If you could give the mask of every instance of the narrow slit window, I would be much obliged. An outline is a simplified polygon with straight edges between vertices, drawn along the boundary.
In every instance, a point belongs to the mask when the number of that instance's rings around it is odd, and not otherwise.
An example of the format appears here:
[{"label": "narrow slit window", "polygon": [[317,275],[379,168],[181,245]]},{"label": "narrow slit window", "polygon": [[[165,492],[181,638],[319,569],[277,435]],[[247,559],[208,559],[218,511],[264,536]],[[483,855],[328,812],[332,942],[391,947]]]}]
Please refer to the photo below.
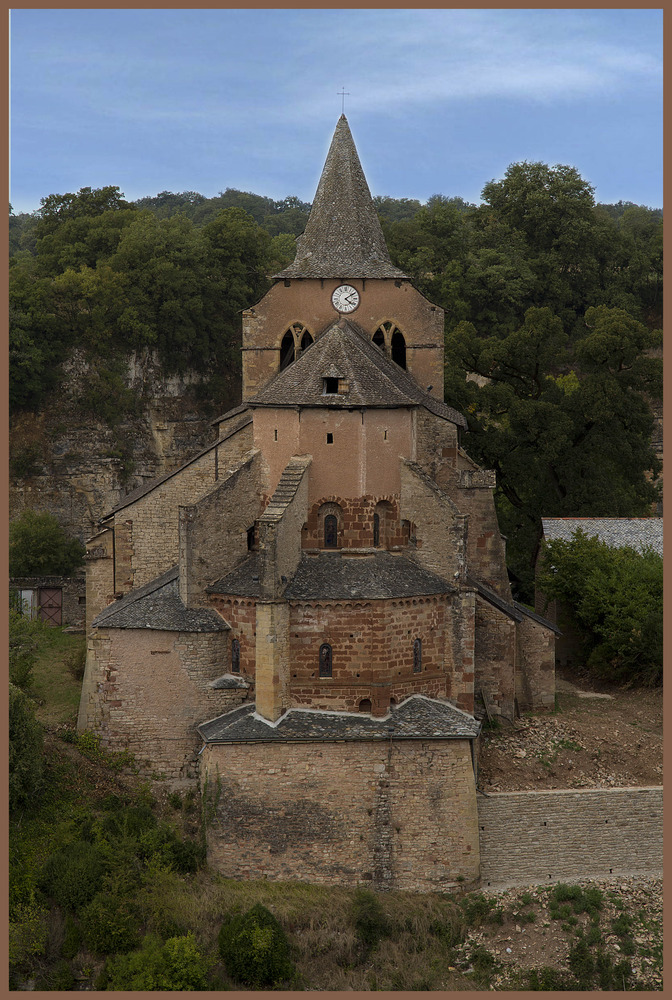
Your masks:
[{"label": "narrow slit window", "polygon": [[277,429],[274,429],[274,440],[277,441],[278,439],[278,433]]},{"label": "narrow slit window", "polygon": [[373,547],[380,547],[380,516],[376,512],[373,516]]},{"label": "narrow slit window", "polygon": [[321,645],[319,653],[319,677],[332,677],[332,648],[330,644],[325,643]]},{"label": "narrow slit window", "polygon": [[240,643],[238,639],[233,639],[231,647],[231,669],[233,673],[240,673]]},{"label": "narrow slit window", "polygon": [[332,514],[325,516],[324,523],[324,544],[325,548],[336,548],[338,541],[338,520],[336,516]]},{"label": "narrow slit window", "polygon": [[326,439],[326,443],[329,444],[333,444],[333,433],[329,432],[327,432]]},{"label": "narrow slit window", "polygon": [[413,642],[413,673],[420,673],[422,669],[422,640],[418,638]]}]

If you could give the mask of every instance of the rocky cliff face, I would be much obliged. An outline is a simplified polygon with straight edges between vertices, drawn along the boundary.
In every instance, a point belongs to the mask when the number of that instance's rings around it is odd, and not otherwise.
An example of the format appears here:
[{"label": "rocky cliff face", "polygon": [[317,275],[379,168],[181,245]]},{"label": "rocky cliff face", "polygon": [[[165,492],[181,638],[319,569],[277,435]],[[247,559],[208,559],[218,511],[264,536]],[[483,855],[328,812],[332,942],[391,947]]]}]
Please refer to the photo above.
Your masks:
[{"label": "rocky cliff face", "polygon": [[95,531],[98,521],[132,489],[180,466],[187,459],[214,439],[211,419],[239,403],[240,387],[237,372],[226,375],[224,399],[200,401],[195,391],[198,380],[196,373],[168,377],[153,355],[131,355],[124,363],[116,392],[96,397],[94,367],[77,353],[66,363],[63,384],[40,413],[18,413],[11,421],[9,501],[10,521],[19,516],[25,507],[52,513],[69,533],[83,541]]}]

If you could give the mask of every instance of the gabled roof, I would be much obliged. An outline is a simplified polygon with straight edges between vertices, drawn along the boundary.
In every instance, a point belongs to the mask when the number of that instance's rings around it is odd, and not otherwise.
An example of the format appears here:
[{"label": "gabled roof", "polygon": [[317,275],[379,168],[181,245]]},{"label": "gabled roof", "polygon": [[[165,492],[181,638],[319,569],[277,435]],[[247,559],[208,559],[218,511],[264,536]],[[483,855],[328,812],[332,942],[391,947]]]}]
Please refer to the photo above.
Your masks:
[{"label": "gabled roof", "polygon": [[345,115],[341,115],[337,124],[303,236],[297,238],[297,252],[294,262],[273,277],[336,278],[400,278],[406,276],[391,263],[380,224]]},{"label": "gabled roof", "polygon": [[543,536],[548,541],[558,539],[570,541],[574,533],[580,529],[589,537],[596,537],[611,547],[629,547],[641,552],[644,548],[651,548],[660,555],[663,556],[663,517],[650,518],[586,517],[575,518],[542,518]]},{"label": "gabled roof", "polygon": [[335,712],[296,708],[288,710],[276,723],[270,723],[255,712],[253,705],[244,705],[197,727],[200,735],[206,743],[278,742],[318,742],[417,739],[475,739],[480,733],[480,723],[473,717],[445,701],[417,694],[409,697],[384,717],[373,717],[364,713]]},{"label": "gabled roof", "polygon": [[514,601],[510,603],[504,599],[489,587],[471,577],[467,577],[468,585],[473,586],[479,595],[514,621],[519,623],[525,617],[529,618],[558,635],[562,634],[555,624],[518,602]]},{"label": "gabled roof", "polygon": [[[342,318],[328,327],[294,362],[275,376],[258,394],[247,401],[249,407],[320,406],[331,408],[373,407],[400,408],[422,405],[431,412],[462,427],[467,426],[464,416],[420,388],[411,375],[393,361],[350,320]],[[324,379],[333,377],[334,370],[348,387],[347,392],[336,394],[324,394]]]},{"label": "gabled roof", "polygon": [[186,607],[178,596],[178,567],[174,566],[154,580],[132,591],[100,612],[92,623],[95,627],[139,629],[186,632],[213,632],[229,630],[230,626],[218,613],[211,609]]}]

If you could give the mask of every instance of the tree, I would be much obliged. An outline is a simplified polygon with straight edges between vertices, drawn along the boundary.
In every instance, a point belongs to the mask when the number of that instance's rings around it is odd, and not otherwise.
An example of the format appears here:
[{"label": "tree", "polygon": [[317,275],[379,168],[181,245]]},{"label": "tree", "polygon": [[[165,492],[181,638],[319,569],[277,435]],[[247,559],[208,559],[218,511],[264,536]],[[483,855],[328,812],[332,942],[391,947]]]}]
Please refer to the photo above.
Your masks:
[{"label": "tree", "polygon": [[[472,324],[460,323],[447,339],[446,400],[466,412],[470,426],[464,444],[474,459],[497,472],[496,500],[501,528],[507,537],[508,564],[521,582],[524,597],[530,600],[533,592],[533,568],[541,532],[541,516],[641,516],[648,513],[658,494],[652,479],[661,469],[650,442],[654,422],[645,396],[657,398],[661,395],[661,360],[645,354],[660,343],[660,333],[652,333],[622,311],[601,307],[587,311],[583,336],[573,346],[560,321],[549,309],[528,309],[522,327],[505,337],[480,337]],[[481,376],[480,384],[465,378],[469,372]]]},{"label": "tree", "polygon": [[9,576],[20,577],[46,575],[68,576],[84,562],[85,548],[79,540],[69,537],[52,514],[26,509],[19,518],[10,525],[9,534]]},{"label": "tree", "polygon": [[611,548],[597,538],[590,538],[579,530],[569,542],[559,539],[545,543],[537,585],[548,600],[561,602],[582,639],[588,668],[601,678],[624,683],[661,684],[663,668],[663,558],[651,550],[641,553],[629,548]]},{"label": "tree", "polygon": [[43,774],[43,740],[42,729],[35,717],[31,702],[27,695],[10,682],[9,689],[9,807],[11,812],[30,803],[41,790]]}]

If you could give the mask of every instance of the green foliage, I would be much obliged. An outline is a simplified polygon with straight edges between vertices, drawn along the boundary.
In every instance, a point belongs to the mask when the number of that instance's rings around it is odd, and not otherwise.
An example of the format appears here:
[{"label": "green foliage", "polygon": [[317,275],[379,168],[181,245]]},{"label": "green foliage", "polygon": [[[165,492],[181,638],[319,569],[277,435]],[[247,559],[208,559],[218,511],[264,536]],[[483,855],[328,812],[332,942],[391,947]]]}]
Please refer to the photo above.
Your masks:
[{"label": "green foliage", "polygon": [[267,908],[257,903],[244,914],[232,914],[221,927],[218,940],[219,953],[225,965],[227,972],[235,981],[258,988],[277,986],[292,978],[294,971],[290,956],[289,944],[282,926]]},{"label": "green foliage", "polygon": [[582,639],[588,667],[599,677],[613,681],[655,685],[662,683],[663,658],[663,560],[651,550],[641,553],[629,548],[612,548],[596,538],[590,538],[578,530],[570,541],[554,540],[545,546],[538,583],[547,599],[561,602]]},{"label": "green foliage", "polygon": [[390,934],[390,924],[377,895],[367,889],[358,889],[353,899],[353,922],[358,939],[366,956],[370,953],[382,939]]},{"label": "green foliage", "polygon": [[487,897],[482,893],[471,893],[460,899],[460,905],[464,913],[465,919],[469,927],[475,927],[479,925],[490,916],[495,907],[495,903],[493,899]]},{"label": "green foliage", "polygon": [[9,678],[11,683],[22,689],[27,689],[31,687],[33,670],[36,662],[41,638],[46,627],[42,622],[23,615],[16,607],[9,607],[8,651]]},{"label": "green foliage", "polygon": [[203,991],[208,989],[209,962],[200,952],[192,933],[182,936],[172,937],[163,944],[158,936],[148,935],[143,940],[141,949],[129,955],[121,955],[108,960],[97,988],[113,991]]},{"label": "green foliage", "polygon": [[66,920],[63,941],[61,948],[61,954],[64,959],[68,960],[72,960],[79,951],[82,941],[82,937],[79,925],[68,912],[66,916]]},{"label": "green foliage", "polygon": [[99,847],[86,841],[79,840],[71,843],[52,854],[45,863],[40,878],[40,888],[65,909],[73,913],[78,913],[100,890],[106,870],[105,859]]},{"label": "green foliage", "polygon": [[85,548],[79,540],[69,537],[52,514],[25,509],[19,518],[12,522],[9,529],[9,568],[10,576],[21,577],[45,575],[59,575],[68,576],[84,563]]},{"label": "green foliage", "polygon": [[592,917],[596,916],[602,908],[604,900],[601,890],[595,886],[584,888],[578,885],[571,885],[559,882],[552,890],[549,901],[549,908],[551,915],[554,919],[568,919],[572,911],[576,914],[587,913]]},{"label": "green foliage", "polygon": [[139,924],[135,906],[130,898],[105,891],[98,892],[80,912],[81,924],[86,945],[90,950],[99,954],[125,953],[139,946]]},{"label": "green foliage", "polygon": [[35,718],[32,705],[27,695],[10,682],[9,689],[9,803],[10,813],[35,801],[42,788],[43,782],[43,741],[42,728]]},{"label": "green foliage", "polygon": [[[658,493],[650,478],[661,469],[651,443],[653,419],[646,397],[660,396],[661,359],[643,355],[660,345],[660,337],[619,310],[602,308],[586,312],[586,321],[572,340],[549,308],[529,308],[520,327],[505,336],[482,336],[471,323],[459,323],[446,340],[446,394],[450,402],[468,414],[469,428],[464,445],[475,460],[497,472],[496,499],[501,530],[509,539],[507,550],[510,566],[521,583],[524,599],[532,599],[534,563],[541,531],[541,516],[641,516],[649,513]],[[469,371],[480,377],[480,383],[464,378]]]}]

